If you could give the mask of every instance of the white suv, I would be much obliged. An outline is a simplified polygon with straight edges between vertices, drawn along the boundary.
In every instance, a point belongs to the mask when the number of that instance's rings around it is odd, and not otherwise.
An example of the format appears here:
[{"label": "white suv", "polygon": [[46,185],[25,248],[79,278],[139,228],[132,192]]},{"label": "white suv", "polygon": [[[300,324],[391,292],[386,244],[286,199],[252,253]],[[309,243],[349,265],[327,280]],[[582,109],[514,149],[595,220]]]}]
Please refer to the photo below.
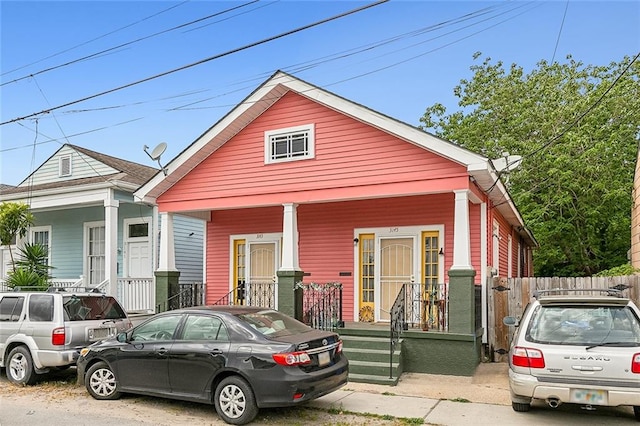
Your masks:
[{"label": "white suv", "polygon": [[52,292],[14,292],[0,293],[0,367],[6,367],[7,378],[14,383],[25,385],[33,384],[38,374],[46,373],[52,368],[62,369],[75,364],[83,347],[131,328],[131,323],[122,307],[113,297],[97,292],[74,288],[63,291],[56,289]]},{"label": "white suv", "polygon": [[517,326],[509,352],[509,378],[513,411],[527,412],[533,399],[545,400],[553,409],[563,403],[579,404],[588,409],[598,406],[633,406],[636,419],[640,421],[640,310],[630,299],[621,297],[619,290],[578,290],[589,295],[557,295],[561,292],[570,294],[573,290],[543,290],[534,302],[529,303],[520,321],[512,317],[504,318],[504,324]]}]

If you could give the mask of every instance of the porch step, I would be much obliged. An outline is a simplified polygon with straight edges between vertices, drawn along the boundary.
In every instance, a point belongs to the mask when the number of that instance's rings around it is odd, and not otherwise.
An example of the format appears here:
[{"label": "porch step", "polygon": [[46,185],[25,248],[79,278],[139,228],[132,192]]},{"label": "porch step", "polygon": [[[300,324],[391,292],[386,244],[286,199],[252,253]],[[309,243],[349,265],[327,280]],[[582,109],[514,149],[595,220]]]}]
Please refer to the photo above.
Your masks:
[{"label": "porch step", "polygon": [[379,328],[365,329],[344,329],[338,330],[343,342],[343,351],[349,360],[349,381],[390,385],[396,385],[402,372],[401,341],[397,344],[390,362],[390,342],[388,330]]},{"label": "porch step", "polygon": [[361,374],[349,373],[349,381],[352,382],[365,383],[385,385],[394,386],[398,384],[399,377],[388,378],[388,375],[384,377],[382,376]]}]

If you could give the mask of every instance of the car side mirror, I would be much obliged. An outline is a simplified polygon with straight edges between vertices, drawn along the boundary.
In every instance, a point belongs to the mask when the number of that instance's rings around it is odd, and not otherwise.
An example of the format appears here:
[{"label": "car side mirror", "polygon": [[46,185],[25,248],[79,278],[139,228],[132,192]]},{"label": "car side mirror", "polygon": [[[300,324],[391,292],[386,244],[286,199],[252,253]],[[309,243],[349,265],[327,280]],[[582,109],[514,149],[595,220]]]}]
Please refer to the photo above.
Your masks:
[{"label": "car side mirror", "polygon": [[124,343],[128,342],[128,337],[126,332],[121,332],[123,333],[119,333],[116,338],[118,342]]},{"label": "car side mirror", "polygon": [[511,316],[507,316],[503,318],[503,324],[509,326],[515,326],[515,327],[519,326],[519,320],[515,317]]}]

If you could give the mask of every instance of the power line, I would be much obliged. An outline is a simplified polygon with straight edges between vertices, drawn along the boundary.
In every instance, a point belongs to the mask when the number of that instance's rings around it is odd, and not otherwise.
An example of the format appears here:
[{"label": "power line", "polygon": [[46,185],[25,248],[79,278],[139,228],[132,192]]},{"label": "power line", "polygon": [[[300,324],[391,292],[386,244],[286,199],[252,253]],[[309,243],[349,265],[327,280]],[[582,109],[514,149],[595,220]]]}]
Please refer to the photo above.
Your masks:
[{"label": "power line", "polygon": [[270,37],[204,59],[149,77],[108,90],[57,106],[0,123],[0,126],[44,114],[62,108],[118,91],[127,88],[165,76],[209,62],[253,47],[309,29],[343,17],[348,16],[379,5],[387,2],[390,0],[380,0],[325,19]]},{"label": "power line", "polygon": [[58,56],[62,54],[91,43],[98,40],[125,29],[131,27],[169,11],[182,5],[188,2],[190,0],[186,0],[176,5],[174,5],[161,11],[134,22],[124,26],[116,29],[94,38],[79,44],[53,54],[39,60],[33,62],[8,71],[3,72],[0,76],[3,76],[36,64],[51,58]]},{"label": "power line", "polygon": [[93,58],[99,57],[105,54],[139,42],[148,39],[198,23],[229,12],[249,5],[257,2],[261,0],[253,0],[238,6],[235,6],[219,12],[161,31],[124,43],[70,61],[54,66],[0,84],[1,87],[11,83],[14,83],[54,70],[77,63]]},{"label": "power line", "polygon": [[568,6],[569,4],[569,0],[566,0],[565,8],[561,24],[556,41],[552,58],[551,63],[553,63],[554,62],[561,35],[564,25],[567,14]]}]

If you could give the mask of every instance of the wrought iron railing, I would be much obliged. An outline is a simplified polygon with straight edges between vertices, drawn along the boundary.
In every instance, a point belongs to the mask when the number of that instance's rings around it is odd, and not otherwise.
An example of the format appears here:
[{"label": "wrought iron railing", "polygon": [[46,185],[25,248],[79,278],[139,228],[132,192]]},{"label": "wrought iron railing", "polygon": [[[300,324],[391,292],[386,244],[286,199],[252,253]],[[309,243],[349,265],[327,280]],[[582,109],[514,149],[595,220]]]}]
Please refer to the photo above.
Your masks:
[{"label": "wrought iron railing", "polygon": [[401,289],[405,296],[405,321],[410,328],[420,328],[425,331],[448,331],[448,289],[447,284],[431,283],[426,284],[422,283],[405,283]]},{"label": "wrought iron railing", "polygon": [[163,302],[156,305],[156,312],[160,312],[182,308],[196,306],[204,305],[205,302],[204,283],[195,283],[179,284],[180,289],[178,293],[173,295]]},{"label": "wrought iron railing", "polygon": [[342,318],[342,284],[338,282],[334,282],[323,284],[299,282],[296,286],[298,290],[302,290],[303,311],[302,318],[302,322],[314,328],[324,330],[333,330],[344,327],[344,322]]},{"label": "wrought iron railing", "polygon": [[276,309],[276,283],[272,282],[250,282],[248,283],[243,283],[212,304],[215,305],[233,305],[266,307]]},{"label": "wrought iron railing", "polygon": [[403,285],[392,306],[390,312],[390,339],[389,378],[393,378],[393,356],[396,347],[400,339],[402,332],[407,329],[406,316],[406,296],[407,292],[405,287],[411,284],[403,284]]}]

